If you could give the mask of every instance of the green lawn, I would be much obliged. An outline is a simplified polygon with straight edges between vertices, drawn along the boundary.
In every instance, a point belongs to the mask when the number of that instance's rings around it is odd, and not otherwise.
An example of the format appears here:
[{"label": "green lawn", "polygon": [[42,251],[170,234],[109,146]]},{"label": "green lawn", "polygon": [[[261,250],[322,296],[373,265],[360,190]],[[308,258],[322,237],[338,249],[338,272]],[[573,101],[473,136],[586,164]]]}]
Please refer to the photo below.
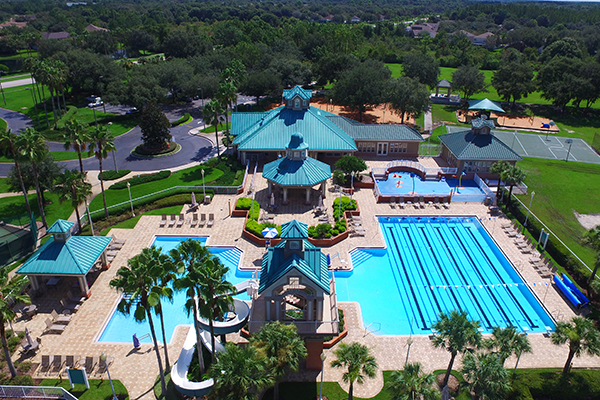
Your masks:
[{"label": "green lawn", "polygon": [[[27,210],[23,196],[10,196],[12,197],[0,198],[0,215],[5,223],[19,223],[19,217],[26,216]],[[59,204],[58,197],[56,194],[45,192],[46,201],[51,203],[44,207],[47,222],[49,226],[58,219],[68,219],[74,209],[67,203]],[[38,221],[41,221],[39,214],[37,199],[35,194],[30,194],[28,197],[31,207]]]},{"label": "green lawn", "polygon": [[[78,159],[78,157],[77,152],[73,151],[51,151],[50,153],[56,162],[57,161],[65,161]],[[0,162],[4,162],[9,163],[13,162],[13,160],[9,158],[3,156],[1,157],[0,158]],[[86,152],[83,156],[83,158],[88,158],[87,153]]]},{"label": "green lawn", "polygon": [[[525,182],[529,188],[529,193],[535,191],[532,207],[532,212],[536,215],[577,254],[585,262],[591,267],[594,261],[594,252],[581,244],[585,230],[579,223],[572,212],[576,211],[582,214],[600,213],[600,203],[597,199],[597,195],[600,191],[600,165],[552,160],[526,158],[517,165],[527,171],[527,177]],[[517,196],[528,206],[530,195]]]},{"label": "green lawn", "polygon": [[[207,126],[207,127],[201,130],[201,132],[208,133],[214,133],[215,131],[214,126],[210,125],[212,126]],[[226,127],[224,123],[222,123],[218,125],[218,131],[223,131],[227,128]],[[230,124],[231,123],[227,124],[230,125]]]},{"label": "green lawn", "polygon": [[19,80],[26,79],[30,78],[31,75],[29,73],[25,74],[21,73],[18,73],[18,74],[1,78],[0,81],[4,83],[5,82],[9,82]]},{"label": "green lawn", "polygon": [[0,57],[0,62],[1,64],[3,60],[13,60],[22,58],[24,59],[25,57],[30,56],[34,58],[37,58],[37,51],[33,51],[29,50],[29,52],[26,50],[18,50],[16,55],[4,56]]},{"label": "green lawn", "polygon": [[6,132],[7,126],[7,122],[4,120],[0,118],[0,131],[4,132],[5,130]]},{"label": "green lawn", "polygon": [[178,214],[182,212],[182,207],[183,206],[179,205],[152,210],[138,215],[134,217],[121,222],[116,224],[109,228],[105,229],[100,232],[100,235],[106,235],[110,230],[114,228],[125,229],[134,229],[142,215],[147,215]]},{"label": "green lawn", "polygon": [[0,178],[0,193],[8,193],[9,191],[8,185],[7,182],[7,178]]},{"label": "green lawn", "polygon": [[[106,379],[89,379],[90,390],[83,385],[75,385],[75,389],[70,389],[70,385],[68,379],[44,379],[39,386],[63,387],[80,400],[104,400],[113,398],[110,382]],[[116,395],[121,399],[125,400],[129,399],[128,391],[122,383],[118,380],[112,379]]]}]

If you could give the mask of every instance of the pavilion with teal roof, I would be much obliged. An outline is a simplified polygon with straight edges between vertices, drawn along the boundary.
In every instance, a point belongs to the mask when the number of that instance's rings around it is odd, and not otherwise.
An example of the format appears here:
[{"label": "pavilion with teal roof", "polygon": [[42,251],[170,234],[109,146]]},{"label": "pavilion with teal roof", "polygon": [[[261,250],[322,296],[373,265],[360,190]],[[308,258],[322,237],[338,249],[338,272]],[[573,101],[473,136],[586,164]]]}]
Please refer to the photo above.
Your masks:
[{"label": "pavilion with teal roof", "polygon": [[100,236],[71,236],[74,223],[59,219],[46,231],[52,235],[15,273],[22,275],[27,275],[34,290],[38,290],[43,282],[44,278],[57,278],[70,277],[77,278],[82,294],[89,297],[90,292],[86,277],[96,262],[100,261],[103,267],[107,266],[106,250],[110,244],[112,237]]},{"label": "pavilion with teal roof", "polygon": [[305,203],[310,204],[311,187],[320,184],[320,191],[322,196],[325,197],[326,189],[326,180],[331,177],[331,167],[327,164],[310,157],[308,157],[309,147],[301,133],[296,132],[292,134],[288,145],[286,149],[286,155],[272,162],[265,165],[263,169],[263,176],[268,182],[269,195],[273,194],[273,185],[281,186],[283,189],[283,204],[288,204],[288,189],[305,189]]}]

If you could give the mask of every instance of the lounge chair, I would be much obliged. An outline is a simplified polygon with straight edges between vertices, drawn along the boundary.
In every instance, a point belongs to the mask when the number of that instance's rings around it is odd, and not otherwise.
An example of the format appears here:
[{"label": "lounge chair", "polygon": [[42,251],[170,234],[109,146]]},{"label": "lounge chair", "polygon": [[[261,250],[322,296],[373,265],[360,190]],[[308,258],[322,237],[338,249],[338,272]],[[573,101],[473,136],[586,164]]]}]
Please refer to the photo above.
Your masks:
[{"label": "lounge chair", "polygon": [[182,212],[179,216],[179,218],[177,222],[177,228],[182,227],[182,226],[184,222],[184,215]]},{"label": "lounge chair", "polygon": [[61,333],[65,330],[66,326],[67,325],[58,324],[54,324],[50,318],[49,318],[45,320],[46,330],[46,332],[50,333],[54,332],[55,333]]},{"label": "lounge chair", "polygon": [[417,197],[418,198],[414,198],[414,205],[415,209],[419,209],[420,207],[420,202],[419,204],[420,199]]},{"label": "lounge chair", "polygon": [[57,373],[61,371],[64,363],[67,360],[60,355],[55,355],[52,362],[51,367],[51,371]]},{"label": "lounge chair", "polygon": [[110,366],[113,362],[113,358],[109,356],[106,360],[105,362],[101,361],[98,362],[98,367],[96,371],[96,375],[101,375],[106,372],[107,368],[107,366]]},{"label": "lounge chair", "polygon": [[395,197],[391,197],[389,204],[391,208],[395,208],[396,206],[396,202]]},{"label": "lounge chair", "polygon": [[122,248],[124,244],[119,243],[119,244],[112,243],[109,247],[109,250],[118,250],[122,249]]},{"label": "lounge chair", "polygon": [[442,199],[441,200],[442,205],[445,209],[449,209],[449,205],[451,200],[448,197],[447,202]]},{"label": "lounge chair", "polygon": [[80,358],[80,356],[75,356],[71,355],[65,357],[65,362],[64,364],[66,368],[74,368],[78,365]]},{"label": "lounge chair", "polygon": [[171,216],[169,222],[168,227],[171,227],[170,228],[175,226],[176,220],[176,216],[175,214],[171,214]]},{"label": "lounge chair", "polygon": [[165,227],[167,222],[167,216],[166,214],[162,214],[160,223],[159,227]]},{"label": "lounge chair", "polygon": [[49,371],[53,361],[53,356],[47,355],[42,355],[41,358],[40,371],[43,372],[47,372]]},{"label": "lounge chair", "polygon": [[420,209],[424,209],[425,207],[425,200],[423,196],[421,198],[420,196],[420,201],[419,203]]},{"label": "lounge chair", "polygon": [[440,198],[438,197],[434,197],[433,200],[433,206],[437,209],[441,208],[440,207]]},{"label": "lounge chair", "polygon": [[72,317],[67,315],[60,315],[55,311],[57,310],[53,310],[51,313],[51,317],[52,317],[54,323],[58,324],[62,324],[66,325],[70,322]]},{"label": "lounge chair", "polygon": [[98,357],[91,357],[87,356],[85,360],[85,362],[84,366],[88,374],[92,374],[91,373],[94,368],[98,363]]},{"label": "lounge chair", "polygon": [[207,227],[212,227],[214,224],[214,215],[213,213],[209,213],[208,221],[207,223]]},{"label": "lounge chair", "polygon": [[204,227],[206,224],[206,214],[202,213],[200,216],[199,227]]},{"label": "lounge chair", "polygon": [[404,209],[405,207],[404,201],[404,197],[398,197],[398,201],[397,201],[399,208]]},{"label": "lounge chair", "polygon": [[113,243],[116,244],[124,245],[126,241],[127,240],[122,239],[118,239],[114,237],[113,238]]},{"label": "lounge chair", "polygon": [[107,256],[116,256],[118,254],[118,250],[110,250],[106,252]]},{"label": "lounge chair", "polygon": [[65,298],[64,298],[60,300],[60,303],[63,307],[65,309],[73,312],[78,310],[80,306],[80,304],[68,303]]},{"label": "lounge chair", "polygon": [[194,227],[198,225],[198,215],[197,213],[193,213],[191,223],[190,222],[191,227]]},{"label": "lounge chair", "polygon": [[87,297],[83,296],[74,296],[72,292],[68,290],[67,295],[67,296],[71,302],[76,303],[82,304],[83,302],[87,300]]}]

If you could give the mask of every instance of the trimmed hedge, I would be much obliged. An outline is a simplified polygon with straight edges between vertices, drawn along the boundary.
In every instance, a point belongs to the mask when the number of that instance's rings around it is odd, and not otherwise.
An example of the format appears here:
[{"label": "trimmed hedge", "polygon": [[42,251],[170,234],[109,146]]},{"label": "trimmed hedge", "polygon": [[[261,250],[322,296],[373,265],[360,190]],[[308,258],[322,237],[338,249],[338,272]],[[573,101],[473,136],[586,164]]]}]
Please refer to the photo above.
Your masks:
[{"label": "trimmed hedge", "polygon": [[236,203],[235,209],[240,210],[249,210],[248,218],[253,220],[258,221],[260,213],[260,206],[258,202],[254,199],[254,213],[252,216],[252,204],[253,200],[249,198],[239,198]]},{"label": "trimmed hedge", "polygon": [[160,180],[168,178],[171,174],[171,170],[164,170],[157,173],[151,174],[140,175],[136,177],[116,183],[110,186],[109,190],[114,190],[123,189],[127,187],[127,181],[132,186],[138,185],[144,183]]},{"label": "trimmed hedge", "polygon": [[357,210],[357,204],[356,200],[352,199],[352,203],[350,202],[350,198],[344,195],[341,199],[341,211],[339,210],[340,198],[336,198],[333,203],[333,216],[336,221],[338,221],[338,215],[340,215],[343,220],[344,211],[351,210]]},{"label": "trimmed hedge", "polygon": [[268,227],[275,228],[277,228],[278,232],[277,238],[278,237],[279,237],[281,233],[281,226],[279,226],[273,223],[267,223],[269,222],[261,223],[260,224],[256,221],[249,218],[246,224],[246,230],[258,237],[262,239],[262,230]]},{"label": "trimmed hedge", "polygon": [[106,170],[101,173],[98,174],[98,179],[101,179],[105,181],[115,180],[120,178],[130,173],[132,171],[130,170],[124,169],[117,172],[114,170]]},{"label": "trimmed hedge", "polygon": [[184,115],[177,120],[172,122],[171,125],[173,127],[190,122],[192,119],[192,118],[189,113],[186,112]]}]

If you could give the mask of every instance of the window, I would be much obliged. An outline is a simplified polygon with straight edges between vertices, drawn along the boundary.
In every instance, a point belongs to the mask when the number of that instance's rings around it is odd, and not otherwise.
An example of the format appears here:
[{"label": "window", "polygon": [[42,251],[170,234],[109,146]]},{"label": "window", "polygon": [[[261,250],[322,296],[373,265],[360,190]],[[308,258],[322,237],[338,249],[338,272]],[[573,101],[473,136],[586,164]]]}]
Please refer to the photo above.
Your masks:
[{"label": "window", "polygon": [[305,100],[304,99],[302,103],[304,108],[305,107],[307,106],[307,101]]},{"label": "window", "polygon": [[289,242],[289,248],[292,250],[296,250],[300,249],[300,242],[295,240]]},{"label": "window", "polygon": [[300,282],[300,278],[298,277],[289,277],[288,284],[291,286],[299,286]]},{"label": "window", "polygon": [[294,158],[299,158],[300,156],[300,152],[296,151],[294,153]]},{"label": "window", "polygon": [[297,97],[294,101],[294,108],[300,108],[300,101]]}]

